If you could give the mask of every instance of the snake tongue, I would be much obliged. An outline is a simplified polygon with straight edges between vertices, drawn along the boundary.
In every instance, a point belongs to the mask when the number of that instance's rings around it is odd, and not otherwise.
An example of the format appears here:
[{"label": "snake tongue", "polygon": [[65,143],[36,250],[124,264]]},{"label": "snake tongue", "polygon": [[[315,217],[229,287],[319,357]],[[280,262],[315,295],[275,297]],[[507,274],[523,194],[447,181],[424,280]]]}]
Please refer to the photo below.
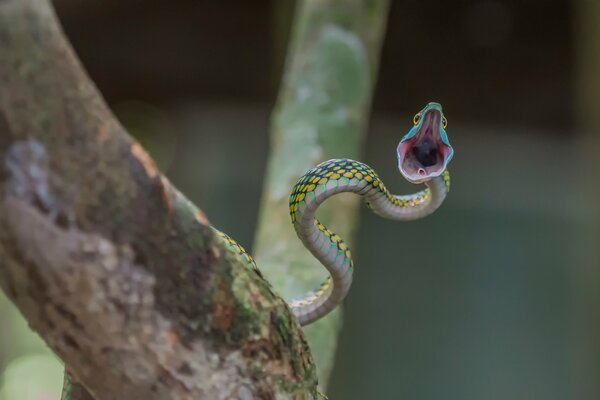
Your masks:
[{"label": "snake tongue", "polygon": [[441,118],[441,113],[437,110],[433,109],[427,111],[417,133],[411,137],[402,140],[398,147],[398,153],[399,169],[406,179],[412,182],[417,183],[423,182],[441,174],[444,171],[452,153],[452,149],[450,145],[444,142],[440,134]]}]

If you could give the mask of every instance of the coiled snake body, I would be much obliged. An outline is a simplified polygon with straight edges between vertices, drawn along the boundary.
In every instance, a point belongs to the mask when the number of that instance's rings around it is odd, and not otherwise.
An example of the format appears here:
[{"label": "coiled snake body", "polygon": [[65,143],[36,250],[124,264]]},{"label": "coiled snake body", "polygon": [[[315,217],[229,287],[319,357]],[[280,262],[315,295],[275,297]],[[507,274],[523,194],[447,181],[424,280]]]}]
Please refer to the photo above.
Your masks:
[{"label": "coiled snake body", "polygon": [[[328,229],[314,217],[318,208],[329,197],[342,192],[354,192],[364,197],[368,207],[377,214],[385,218],[400,221],[419,219],[432,213],[440,206],[450,188],[450,177],[446,167],[454,155],[445,130],[447,123],[440,104],[430,103],[413,118],[414,127],[402,138],[397,148],[398,166],[402,175],[411,183],[425,183],[426,188],[411,195],[394,195],[390,193],[374,170],[366,164],[348,159],[334,159],[321,163],[302,176],[293,188],[289,204],[290,215],[296,233],[307,249],[323,264],[330,274],[318,289],[290,302],[290,306],[301,325],[307,325],[326,315],[340,304],[348,292],[352,281],[353,263],[349,248],[339,236]],[[236,242],[225,234],[215,229],[216,233],[231,250],[235,252],[252,268],[257,269],[254,259]],[[82,400],[72,389],[71,380],[66,376],[62,400]]]}]

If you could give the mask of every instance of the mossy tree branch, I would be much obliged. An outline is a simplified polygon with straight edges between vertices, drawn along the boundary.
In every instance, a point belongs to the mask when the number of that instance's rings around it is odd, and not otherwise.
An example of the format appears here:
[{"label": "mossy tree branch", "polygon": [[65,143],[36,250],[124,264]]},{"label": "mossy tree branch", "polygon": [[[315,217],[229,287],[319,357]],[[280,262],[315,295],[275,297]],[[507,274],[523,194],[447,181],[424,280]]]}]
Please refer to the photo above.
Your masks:
[{"label": "mossy tree branch", "polygon": [[316,397],[316,373],[304,337],[286,305],[256,273],[246,267],[221,244],[203,214],[176,191],[145,152],[120,126],[83,70],[61,30],[48,0],[1,0],[0,5],[0,257],[0,285],[31,325],[64,361],[71,372],[96,399],[194,399],[257,398],[300,399]]},{"label": "mossy tree branch", "polygon": [[[283,80],[271,124],[271,150],[261,209],[255,252],[258,264],[270,281],[289,298],[315,288],[325,276],[324,271],[298,241],[289,220],[288,198],[291,187],[310,167],[330,158],[358,158],[370,111],[371,100],[376,79],[381,44],[383,39],[389,5],[387,0],[327,0],[321,1],[299,0],[297,6]],[[305,329],[318,366],[320,383],[325,386],[332,367],[340,321],[340,312],[336,312]],[[321,213],[323,222],[352,243],[351,234],[355,228],[358,211],[357,197],[350,195],[332,199],[325,204]]]}]

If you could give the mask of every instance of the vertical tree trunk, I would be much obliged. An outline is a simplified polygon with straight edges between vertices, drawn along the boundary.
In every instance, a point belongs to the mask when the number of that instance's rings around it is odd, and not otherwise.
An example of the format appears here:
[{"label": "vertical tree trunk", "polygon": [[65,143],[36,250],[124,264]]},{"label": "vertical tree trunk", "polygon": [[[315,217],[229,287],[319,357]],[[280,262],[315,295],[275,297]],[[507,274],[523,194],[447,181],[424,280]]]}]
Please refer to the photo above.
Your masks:
[{"label": "vertical tree trunk", "polygon": [[[289,219],[288,199],[292,186],[310,167],[330,158],[358,158],[370,113],[371,101],[376,80],[380,50],[384,34],[389,4],[387,0],[330,0],[318,1],[300,0],[297,4],[283,79],[271,123],[271,151],[264,190],[255,250],[256,260],[266,276],[288,299],[316,287],[325,278],[324,270],[297,239]],[[305,329],[316,360],[321,385],[326,385],[333,363],[338,333],[341,326],[341,316],[338,311]],[[356,226],[358,211],[357,196],[348,195],[332,199],[325,204],[321,213],[324,222],[352,244],[352,233]]]}]

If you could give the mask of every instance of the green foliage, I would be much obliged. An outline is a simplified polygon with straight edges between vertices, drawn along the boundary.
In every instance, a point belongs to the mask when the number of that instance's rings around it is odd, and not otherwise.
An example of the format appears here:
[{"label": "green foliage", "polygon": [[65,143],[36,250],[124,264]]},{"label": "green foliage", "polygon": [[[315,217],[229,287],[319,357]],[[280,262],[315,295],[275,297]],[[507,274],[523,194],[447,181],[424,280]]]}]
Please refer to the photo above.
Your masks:
[{"label": "green foliage", "polygon": [[62,364],[39,337],[28,327],[26,322],[12,304],[0,292],[0,319],[4,322],[0,328],[0,364],[2,368],[0,379],[0,400],[52,400],[59,399],[62,386]]}]

